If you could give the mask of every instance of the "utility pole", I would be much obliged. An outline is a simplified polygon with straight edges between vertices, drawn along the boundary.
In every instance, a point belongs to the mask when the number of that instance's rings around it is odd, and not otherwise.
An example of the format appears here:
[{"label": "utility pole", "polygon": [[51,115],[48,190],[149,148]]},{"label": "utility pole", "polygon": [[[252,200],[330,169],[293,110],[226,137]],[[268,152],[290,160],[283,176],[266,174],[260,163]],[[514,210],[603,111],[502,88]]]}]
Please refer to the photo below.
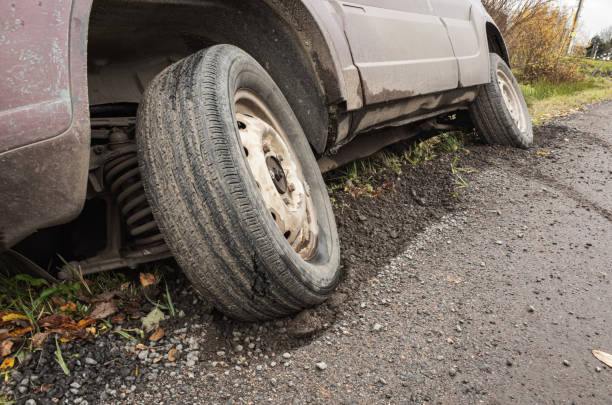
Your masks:
[{"label": "utility pole", "polygon": [[577,10],[574,16],[574,18],[570,34],[570,41],[567,54],[570,55],[573,49],[574,44],[576,35],[576,30],[580,16],[584,0],[579,0]]}]

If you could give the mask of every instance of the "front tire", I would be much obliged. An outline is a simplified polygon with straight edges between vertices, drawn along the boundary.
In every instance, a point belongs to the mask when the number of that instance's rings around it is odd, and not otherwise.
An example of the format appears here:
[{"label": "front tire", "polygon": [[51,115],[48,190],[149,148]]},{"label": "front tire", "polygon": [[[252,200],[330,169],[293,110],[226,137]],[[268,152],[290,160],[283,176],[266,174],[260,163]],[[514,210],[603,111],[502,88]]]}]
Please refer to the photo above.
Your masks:
[{"label": "front tire", "polygon": [[302,128],[282,93],[268,74],[253,58],[238,48],[228,45],[217,45],[194,54],[172,65],[157,76],[150,84],[139,107],[137,133],[140,161],[146,193],[161,231],[175,258],[197,290],[211,298],[215,306],[226,315],[243,320],[268,319],[287,315],[322,302],[331,294],[339,279],[339,244],[335,222],[325,184]]},{"label": "front tire", "polygon": [[532,126],[527,106],[519,86],[511,70],[505,62],[498,54],[490,53],[490,64],[491,80],[488,84],[481,86],[478,96],[470,108],[470,113],[478,134],[484,138],[488,143],[527,148],[532,144],[533,140]]}]

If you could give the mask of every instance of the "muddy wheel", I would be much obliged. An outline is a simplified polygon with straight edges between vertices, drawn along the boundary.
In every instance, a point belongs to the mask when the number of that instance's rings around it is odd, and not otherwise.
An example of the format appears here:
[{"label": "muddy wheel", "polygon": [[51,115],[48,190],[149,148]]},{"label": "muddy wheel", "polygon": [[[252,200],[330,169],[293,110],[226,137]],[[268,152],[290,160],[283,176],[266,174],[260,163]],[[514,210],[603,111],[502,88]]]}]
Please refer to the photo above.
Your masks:
[{"label": "muddy wheel", "polygon": [[532,143],[533,139],[532,125],[526,103],[517,82],[508,66],[499,55],[491,53],[490,58],[491,82],[481,87],[479,93],[470,110],[471,116],[477,131],[488,143],[528,148]]},{"label": "muddy wheel", "polygon": [[211,298],[218,309],[229,316],[244,320],[267,319],[286,315],[321,302],[332,292],[339,279],[339,245],[334,217],[324,182],[302,128],[282,93],[268,74],[254,59],[236,47],[221,45],[203,50],[172,65],[157,76],[148,87],[138,112],[137,136],[141,168],[146,192],[159,226],[178,263],[198,290]]}]

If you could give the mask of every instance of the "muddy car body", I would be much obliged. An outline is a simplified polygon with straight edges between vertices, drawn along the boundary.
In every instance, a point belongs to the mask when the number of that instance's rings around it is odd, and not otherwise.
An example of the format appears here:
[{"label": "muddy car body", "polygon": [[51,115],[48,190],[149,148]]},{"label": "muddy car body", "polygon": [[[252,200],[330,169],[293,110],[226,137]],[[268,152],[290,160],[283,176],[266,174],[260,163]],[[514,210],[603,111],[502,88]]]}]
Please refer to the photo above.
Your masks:
[{"label": "muddy car body", "polygon": [[[453,124],[440,119],[460,110],[479,115],[474,101],[494,83],[506,102],[505,114],[514,119],[517,129],[531,133],[527,118],[517,119],[513,107],[520,109],[520,91],[512,90],[511,73],[494,76],[491,54],[497,55],[496,63],[509,64],[507,51],[499,31],[478,0],[359,0],[348,2],[332,0],[260,0],[256,1],[134,0],[1,0],[3,25],[9,27],[0,39],[0,195],[0,229],[5,250],[41,251],[40,240],[56,234],[50,249],[63,252],[68,243],[73,251],[64,253],[86,273],[129,266],[178,254],[180,249],[167,241],[173,238],[157,229],[164,207],[149,207],[156,181],[154,165],[149,166],[141,155],[160,155],[137,137],[148,139],[158,135],[140,127],[149,122],[145,99],[154,97],[155,79],[166,74],[166,84],[172,81],[167,72],[194,55],[200,55],[193,63],[211,63],[232,57],[260,65],[287,101],[323,171],[359,155],[341,156],[358,135],[374,144],[373,149],[416,134],[415,128],[450,128]],[[322,300],[335,282],[310,297],[280,311],[242,312],[220,305],[230,314],[244,318],[264,318],[291,312]],[[235,101],[233,115],[266,110],[267,94]],[[131,159],[114,178],[108,163],[122,156]],[[133,182],[145,181],[136,196],[125,189],[129,171]],[[486,139],[525,147],[522,143],[485,134]],[[267,159],[281,178],[284,163]],[[286,193],[278,181],[274,181],[277,193]],[[82,249],[70,239],[88,242]],[[160,84],[158,96],[170,90]],[[476,125],[483,133],[495,129]],[[310,192],[307,180],[305,184],[303,197]],[[302,274],[296,279],[307,282],[309,277]],[[294,142],[280,136],[280,144]],[[250,164],[246,171],[255,172],[258,168]],[[201,76],[194,72],[194,87]],[[172,227],[162,220],[162,230]],[[271,131],[284,132],[273,124]],[[261,119],[269,125],[275,118]],[[139,170],[152,170],[150,177]]]}]

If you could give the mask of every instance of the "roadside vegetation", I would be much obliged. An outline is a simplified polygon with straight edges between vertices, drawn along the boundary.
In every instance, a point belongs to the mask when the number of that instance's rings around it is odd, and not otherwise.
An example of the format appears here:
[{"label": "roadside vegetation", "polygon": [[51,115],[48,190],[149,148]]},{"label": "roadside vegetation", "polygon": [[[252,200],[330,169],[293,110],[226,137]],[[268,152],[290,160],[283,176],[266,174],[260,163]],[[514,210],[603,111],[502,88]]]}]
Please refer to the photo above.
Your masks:
[{"label": "roadside vegetation", "polygon": [[55,362],[65,375],[70,373],[60,344],[73,340],[91,341],[101,335],[114,333],[128,340],[145,340],[156,341],[164,337],[164,331],[158,325],[164,319],[177,316],[177,312],[166,281],[174,270],[171,266],[158,264],[143,268],[141,273],[119,272],[100,273],[87,278],[77,277],[72,281],[52,283],[42,278],[36,278],[26,274],[7,275],[0,271],[0,379],[7,380],[12,372],[26,357],[41,351],[47,340],[53,342]]}]

